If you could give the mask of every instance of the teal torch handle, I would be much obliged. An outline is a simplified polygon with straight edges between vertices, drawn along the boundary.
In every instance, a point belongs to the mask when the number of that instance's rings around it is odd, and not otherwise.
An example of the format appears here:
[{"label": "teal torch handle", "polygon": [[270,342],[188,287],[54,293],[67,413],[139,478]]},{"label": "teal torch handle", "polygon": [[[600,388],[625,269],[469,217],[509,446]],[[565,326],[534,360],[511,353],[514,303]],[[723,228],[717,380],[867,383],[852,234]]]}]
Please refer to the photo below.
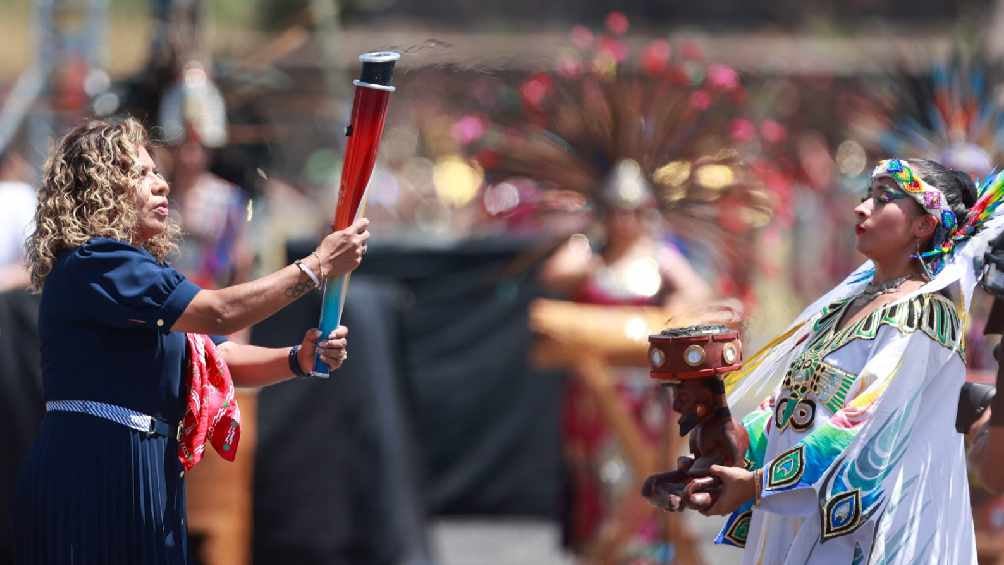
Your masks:
[{"label": "teal torch handle", "polygon": [[[350,273],[328,280],[323,290],[321,316],[319,326],[321,333],[319,340],[326,340],[331,332],[339,326],[344,304],[344,298],[346,294],[350,277]],[[311,376],[323,378],[330,378],[330,367],[321,360],[319,352],[315,354],[314,364]]]}]

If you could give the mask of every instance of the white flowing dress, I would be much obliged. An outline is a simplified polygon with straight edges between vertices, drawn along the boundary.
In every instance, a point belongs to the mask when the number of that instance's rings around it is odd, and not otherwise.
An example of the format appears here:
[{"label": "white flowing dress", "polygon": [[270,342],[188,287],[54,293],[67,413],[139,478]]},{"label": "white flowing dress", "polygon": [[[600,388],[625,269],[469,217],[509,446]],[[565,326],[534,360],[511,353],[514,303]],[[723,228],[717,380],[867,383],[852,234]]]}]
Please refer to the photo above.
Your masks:
[{"label": "white flowing dress", "polygon": [[976,564],[976,555],[963,438],[955,429],[957,401],[965,374],[961,343],[963,330],[956,304],[939,293],[923,293],[885,307],[855,323],[837,330],[850,298],[836,299],[807,321],[805,329],[779,365],[783,370],[783,380],[770,397],[743,419],[751,440],[746,463],[749,469],[763,468],[760,505],[746,504],[728,518],[716,542],[744,548],[743,564]]}]

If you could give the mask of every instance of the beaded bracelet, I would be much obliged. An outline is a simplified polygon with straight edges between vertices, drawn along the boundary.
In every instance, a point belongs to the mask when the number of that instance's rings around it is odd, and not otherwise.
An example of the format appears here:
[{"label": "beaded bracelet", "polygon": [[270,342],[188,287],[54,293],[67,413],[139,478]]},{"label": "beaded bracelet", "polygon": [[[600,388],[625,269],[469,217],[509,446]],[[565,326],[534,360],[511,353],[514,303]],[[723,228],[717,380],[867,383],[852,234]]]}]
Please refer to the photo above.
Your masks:
[{"label": "beaded bracelet", "polygon": [[289,368],[293,375],[297,377],[309,377],[308,373],[304,372],[300,365],[298,358],[298,354],[301,349],[301,345],[294,345],[289,349],[288,360]]},{"label": "beaded bracelet", "polygon": [[753,503],[754,507],[759,507],[762,497],[761,490],[762,486],[763,468],[753,470],[754,486]]}]

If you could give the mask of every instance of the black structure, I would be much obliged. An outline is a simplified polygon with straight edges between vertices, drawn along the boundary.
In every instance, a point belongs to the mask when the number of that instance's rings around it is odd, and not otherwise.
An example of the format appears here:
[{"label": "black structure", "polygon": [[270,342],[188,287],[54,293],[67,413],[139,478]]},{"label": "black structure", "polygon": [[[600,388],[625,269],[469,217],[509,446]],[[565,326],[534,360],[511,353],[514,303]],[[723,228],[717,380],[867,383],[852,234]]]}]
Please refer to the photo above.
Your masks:
[{"label": "black structure", "polygon": [[[502,239],[464,242],[439,247],[374,243],[358,273],[354,275],[343,318],[349,329],[349,360],[328,380],[299,380],[268,388],[259,395],[259,439],[255,473],[255,564],[421,563],[428,555],[424,521],[429,514],[487,514],[557,516],[560,488],[559,398],[561,379],[532,370],[527,363],[530,343],[526,306],[538,293],[525,266],[538,250],[536,242]],[[321,301],[316,293],[255,328],[252,341],[264,345],[290,344],[316,323]],[[312,241],[290,248],[290,257],[304,256],[313,248]]]}]

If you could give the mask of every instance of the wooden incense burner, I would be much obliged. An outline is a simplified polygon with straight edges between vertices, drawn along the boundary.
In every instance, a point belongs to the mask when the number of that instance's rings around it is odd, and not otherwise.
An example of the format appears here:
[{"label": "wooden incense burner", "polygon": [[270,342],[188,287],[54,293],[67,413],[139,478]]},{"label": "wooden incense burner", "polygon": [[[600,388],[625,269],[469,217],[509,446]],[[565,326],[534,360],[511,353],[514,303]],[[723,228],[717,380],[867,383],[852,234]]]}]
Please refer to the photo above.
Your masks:
[{"label": "wooden incense burner", "polygon": [[[686,502],[696,491],[690,480],[708,475],[710,465],[742,466],[749,441],[744,427],[733,419],[727,405],[722,375],[742,367],[742,345],[737,331],[721,325],[701,325],[666,330],[650,337],[649,361],[651,378],[673,388],[673,409],[681,414],[679,422],[681,436],[690,434],[689,443],[694,463],[673,471],[650,476],[644,483],[642,495],[655,505],[668,511],[676,511],[695,506]],[[710,503],[697,509],[707,509],[714,500],[714,485],[699,492],[711,492]]]}]

